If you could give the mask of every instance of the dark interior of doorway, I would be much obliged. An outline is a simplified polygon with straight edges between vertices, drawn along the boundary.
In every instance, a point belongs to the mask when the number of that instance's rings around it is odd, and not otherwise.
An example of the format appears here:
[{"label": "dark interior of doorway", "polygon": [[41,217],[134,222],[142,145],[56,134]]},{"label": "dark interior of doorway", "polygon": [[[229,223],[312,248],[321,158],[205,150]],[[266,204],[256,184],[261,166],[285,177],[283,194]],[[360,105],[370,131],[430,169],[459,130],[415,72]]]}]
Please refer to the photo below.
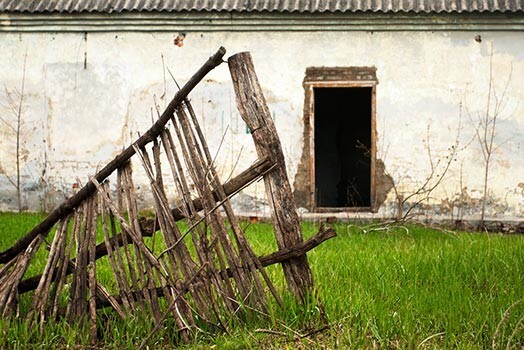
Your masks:
[{"label": "dark interior of doorway", "polygon": [[315,173],[316,207],[371,207],[371,167],[372,121],[372,88],[365,87],[347,88],[314,88]]}]

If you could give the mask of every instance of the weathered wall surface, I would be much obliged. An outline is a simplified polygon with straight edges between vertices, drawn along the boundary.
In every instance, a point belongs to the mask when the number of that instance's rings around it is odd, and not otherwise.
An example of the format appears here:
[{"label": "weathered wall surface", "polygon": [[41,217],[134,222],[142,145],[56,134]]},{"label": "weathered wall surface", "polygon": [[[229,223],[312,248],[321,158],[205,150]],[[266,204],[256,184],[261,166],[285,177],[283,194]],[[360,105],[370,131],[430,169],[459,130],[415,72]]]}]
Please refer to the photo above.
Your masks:
[{"label": "weathered wall surface", "polygon": [[[84,181],[150,126],[154,95],[161,107],[176,92],[169,75],[164,73],[162,59],[180,82],[186,81],[221,44],[231,54],[242,51],[251,51],[259,77],[281,138],[291,180],[298,187],[309,178],[299,170],[304,141],[304,90],[302,84],[306,68],[314,66],[375,66],[379,83],[376,90],[377,154],[400,192],[405,196],[416,191],[430,173],[429,149],[434,164],[444,161],[458,134],[459,150],[443,182],[431,195],[427,208],[432,213],[449,215],[450,208],[461,198],[465,214],[476,215],[482,188],[483,156],[475,135],[474,121],[486,111],[490,72],[490,51],[493,46],[492,86],[502,104],[496,128],[495,146],[489,180],[490,196],[488,215],[494,218],[524,217],[524,102],[524,36],[522,32],[424,31],[259,32],[188,32],[182,48],[172,43],[178,33],[150,33],[128,32],[106,33],[0,33],[0,82],[4,87],[0,93],[0,163],[0,211],[16,209],[16,193],[6,176],[16,176],[14,157],[16,136],[5,121],[13,125],[15,115],[11,112],[7,94],[21,88],[25,55],[27,60],[21,127],[23,204],[31,210],[49,209],[73,192],[77,177]],[[224,179],[244,169],[257,158],[249,135],[237,112],[227,66],[223,65],[209,74],[206,81],[195,89],[191,97],[212,149],[218,150],[217,165]],[[377,215],[391,215],[396,209],[396,196],[390,190]],[[264,198],[263,184],[256,184],[242,195]],[[245,211],[255,210],[245,200],[238,204]],[[148,206],[148,193],[142,193],[143,205]],[[476,35],[481,35],[481,43],[475,40]]]}]

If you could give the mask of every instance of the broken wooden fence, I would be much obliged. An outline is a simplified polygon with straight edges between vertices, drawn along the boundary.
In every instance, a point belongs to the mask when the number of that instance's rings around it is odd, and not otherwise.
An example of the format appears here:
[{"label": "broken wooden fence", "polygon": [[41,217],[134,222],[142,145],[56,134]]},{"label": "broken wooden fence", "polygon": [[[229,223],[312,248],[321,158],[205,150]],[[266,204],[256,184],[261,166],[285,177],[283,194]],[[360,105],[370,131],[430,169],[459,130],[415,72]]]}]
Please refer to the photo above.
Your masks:
[{"label": "broken wooden fence", "polygon": [[[75,195],[68,199],[12,247],[0,255],[0,312],[2,317],[21,316],[32,325],[42,326],[45,321],[63,318],[73,321],[89,322],[91,339],[96,339],[97,332],[96,321],[99,307],[112,307],[122,319],[144,313],[152,315],[158,328],[168,316],[174,318],[180,339],[188,340],[193,330],[203,323],[223,329],[228,327],[222,322],[224,314],[240,317],[253,313],[266,313],[269,295],[281,303],[279,294],[263,268],[271,264],[281,263],[290,289],[298,299],[303,301],[314,285],[305,253],[336,233],[331,229],[323,229],[309,241],[303,241],[287,175],[280,142],[255,73],[249,52],[238,54],[228,59],[240,114],[252,132],[259,158],[251,167],[225,184],[221,183],[213,164],[210,152],[194,111],[187,97],[189,93],[207,73],[223,62],[225,49],[220,48],[176,94],[166,109],[150,129],[101,170]],[[230,198],[244,188],[263,176],[270,205],[278,252],[260,257],[255,255],[231,207]],[[140,163],[149,180],[155,207],[155,219],[139,218],[136,193],[131,164],[132,156]],[[46,264],[41,274],[24,279],[25,274],[38,249],[45,245],[49,251]],[[97,274],[97,259],[105,256],[113,273],[113,295]],[[168,166],[180,205],[171,210],[161,164]],[[34,290],[29,310],[20,316],[19,295]],[[161,251],[155,250],[146,237],[160,234],[164,245]],[[187,229],[182,230],[175,222],[187,219]],[[108,178],[116,172],[116,184],[111,188]],[[48,245],[45,238],[54,231],[53,240]],[[190,192],[191,186],[196,187],[197,199]]]}]

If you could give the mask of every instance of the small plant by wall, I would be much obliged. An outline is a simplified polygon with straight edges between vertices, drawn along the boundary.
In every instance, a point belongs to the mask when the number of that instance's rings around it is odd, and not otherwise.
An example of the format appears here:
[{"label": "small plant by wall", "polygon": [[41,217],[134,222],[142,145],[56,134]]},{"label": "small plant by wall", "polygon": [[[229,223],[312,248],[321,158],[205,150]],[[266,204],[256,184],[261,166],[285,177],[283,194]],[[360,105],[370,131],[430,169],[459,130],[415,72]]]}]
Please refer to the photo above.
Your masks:
[{"label": "small plant by wall", "polygon": [[7,129],[9,133],[13,135],[15,139],[14,145],[15,151],[14,159],[11,161],[15,163],[15,174],[11,174],[5,167],[6,165],[0,160],[0,172],[16,190],[18,212],[22,212],[21,170],[21,164],[23,161],[23,154],[27,152],[27,150],[23,149],[21,141],[21,131],[24,125],[23,117],[24,111],[23,104],[24,106],[25,80],[26,74],[27,52],[25,52],[24,59],[21,84],[20,89],[14,88],[11,89],[4,85],[4,91],[7,102],[7,105],[3,105],[5,112],[0,115],[0,120]]}]

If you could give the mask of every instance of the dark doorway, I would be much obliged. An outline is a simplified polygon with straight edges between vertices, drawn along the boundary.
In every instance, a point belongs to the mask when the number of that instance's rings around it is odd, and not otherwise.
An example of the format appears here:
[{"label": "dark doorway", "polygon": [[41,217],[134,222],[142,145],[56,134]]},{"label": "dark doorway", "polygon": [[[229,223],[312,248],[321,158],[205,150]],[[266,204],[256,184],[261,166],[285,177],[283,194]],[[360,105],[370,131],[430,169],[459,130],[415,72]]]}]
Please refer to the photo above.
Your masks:
[{"label": "dark doorway", "polygon": [[371,207],[371,161],[372,139],[372,87],[338,88],[322,88],[314,88],[314,118],[315,172],[315,195],[317,207]]}]

